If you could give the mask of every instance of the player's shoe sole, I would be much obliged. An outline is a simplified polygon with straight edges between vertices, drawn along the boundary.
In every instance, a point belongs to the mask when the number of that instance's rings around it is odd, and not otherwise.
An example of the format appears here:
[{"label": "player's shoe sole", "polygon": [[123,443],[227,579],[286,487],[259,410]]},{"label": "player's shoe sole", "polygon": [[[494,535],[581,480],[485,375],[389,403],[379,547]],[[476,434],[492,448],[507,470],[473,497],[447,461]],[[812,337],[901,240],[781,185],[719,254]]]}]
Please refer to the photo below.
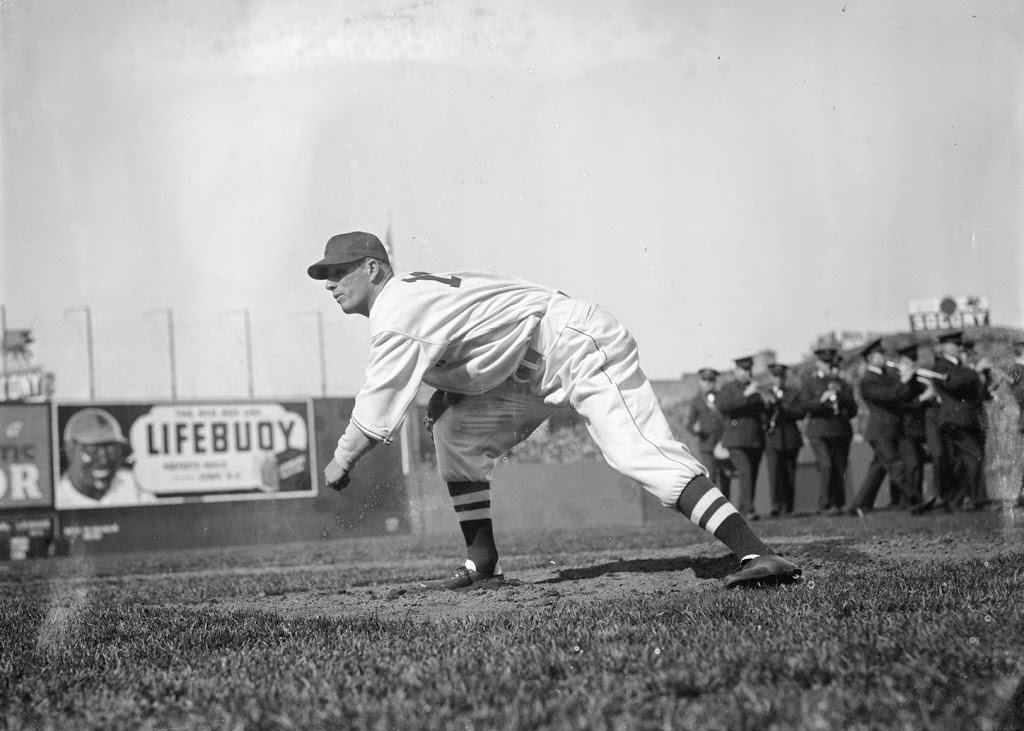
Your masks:
[{"label": "player's shoe sole", "polygon": [[481,572],[470,570],[464,566],[459,566],[449,578],[429,581],[422,581],[417,584],[417,589],[424,591],[438,590],[461,591],[460,590],[493,588],[504,584],[504,574],[485,574]]},{"label": "player's shoe sole", "polygon": [[776,555],[767,554],[748,561],[736,572],[725,577],[723,581],[725,588],[731,588],[769,586],[794,582],[801,577],[802,571],[798,566]]}]

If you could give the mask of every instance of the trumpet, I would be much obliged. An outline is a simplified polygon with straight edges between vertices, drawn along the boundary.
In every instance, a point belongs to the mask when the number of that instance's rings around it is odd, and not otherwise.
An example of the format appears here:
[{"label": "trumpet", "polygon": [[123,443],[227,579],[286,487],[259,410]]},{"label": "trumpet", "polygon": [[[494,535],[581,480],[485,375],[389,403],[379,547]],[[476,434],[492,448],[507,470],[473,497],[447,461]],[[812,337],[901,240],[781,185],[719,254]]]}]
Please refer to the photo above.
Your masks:
[{"label": "trumpet", "polygon": [[[949,377],[945,374],[937,372],[933,370],[921,367],[917,367],[914,371],[915,379],[923,383],[938,381],[943,382]],[[892,361],[886,361],[885,365],[895,369],[899,369],[899,364]]]}]

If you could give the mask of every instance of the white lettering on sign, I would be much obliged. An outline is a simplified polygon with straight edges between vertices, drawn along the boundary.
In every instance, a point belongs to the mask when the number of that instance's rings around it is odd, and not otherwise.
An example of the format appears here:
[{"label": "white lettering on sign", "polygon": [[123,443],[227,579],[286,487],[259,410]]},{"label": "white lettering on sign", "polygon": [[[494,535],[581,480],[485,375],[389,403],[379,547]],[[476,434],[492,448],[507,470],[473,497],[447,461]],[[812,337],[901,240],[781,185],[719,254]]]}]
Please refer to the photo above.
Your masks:
[{"label": "white lettering on sign", "polygon": [[0,401],[22,401],[41,396],[43,392],[43,383],[44,375],[41,369],[23,372],[17,372],[0,375]]},{"label": "white lettering on sign", "polygon": [[30,463],[12,463],[0,465],[0,499],[6,498],[12,501],[42,500],[43,496],[40,486],[40,473],[37,465]]}]

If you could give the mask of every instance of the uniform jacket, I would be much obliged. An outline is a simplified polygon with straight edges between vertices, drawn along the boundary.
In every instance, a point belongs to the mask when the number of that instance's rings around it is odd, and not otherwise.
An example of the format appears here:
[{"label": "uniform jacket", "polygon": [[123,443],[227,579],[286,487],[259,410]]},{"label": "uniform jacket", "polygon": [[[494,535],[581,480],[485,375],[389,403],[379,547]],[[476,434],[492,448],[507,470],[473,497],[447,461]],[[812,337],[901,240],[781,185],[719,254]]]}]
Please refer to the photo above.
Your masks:
[{"label": "uniform jacket", "polygon": [[766,448],[781,451],[797,451],[803,446],[803,438],[797,423],[804,417],[805,413],[802,407],[799,390],[791,387],[782,387],[781,392],[781,397],[767,407],[766,413],[765,432]]},{"label": "uniform jacket", "polygon": [[926,410],[929,402],[921,402],[918,398],[925,389],[925,385],[916,380],[912,380],[908,385],[910,392],[907,397],[900,405],[901,417],[901,431],[908,438],[919,441],[924,441],[927,435],[926,424]]},{"label": "uniform jacket", "polygon": [[860,380],[860,393],[869,410],[869,416],[864,432],[864,438],[869,441],[895,441],[900,433],[903,417],[903,407],[912,393],[912,388],[909,383],[902,382],[897,371],[892,368],[869,366]]},{"label": "uniform jacket", "polygon": [[[853,433],[850,421],[857,413],[858,408],[852,387],[841,378],[820,372],[816,372],[804,380],[800,394],[800,404],[807,414],[804,432],[808,439],[833,438],[844,438],[851,439]],[[838,400],[834,402],[821,402],[820,398],[825,392],[830,382],[838,382]]]},{"label": "uniform jacket", "polygon": [[721,443],[726,447],[759,449],[764,447],[763,424],[765,413],[765,402],[761,395],[756,393],[749,396],[743,396],[747,385],[738,381],[731,381],[720,389],[716,403],[725,418],[725,426]]},{"label": "uniform jacket", "polygon": [[944,356],[940,356],[935,359],[934,370],[945,375],[947,380],[936,382],[936,388],[941,400],[939,419],[941,425],[953,425],[970,428],[981,428],[986,391],[981,377],[975,370],[954,359]]},{"label": "uniform jacket", "polygon": [[712,452],[716,444],[721,440],[724,429],[724,418],[714,402],[718,396],[714,391],[709,394],[699,394],[691,400],[686,426],[689,431],[698,437],[699,449],[705,452]]}]

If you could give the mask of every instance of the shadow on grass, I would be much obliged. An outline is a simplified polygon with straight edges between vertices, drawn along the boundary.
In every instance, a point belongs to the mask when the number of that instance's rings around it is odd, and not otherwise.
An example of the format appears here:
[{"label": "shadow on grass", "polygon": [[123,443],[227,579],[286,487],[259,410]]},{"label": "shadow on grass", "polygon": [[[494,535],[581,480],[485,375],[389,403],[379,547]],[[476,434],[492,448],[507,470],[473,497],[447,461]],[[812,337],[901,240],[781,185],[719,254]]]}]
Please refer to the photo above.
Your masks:
[{"label": "shadow on grass", "polygon": [[738,567],[738,561],[732,554],[714,558],[702,557],[687,557],[621,560],[589,567],[559,570],[558,576],[538,583],[539,584],[552,584],[567,581],[585,580],[616,573],[642,573],[675,572],[692,570],[697,577],[703,579],[722,578],[733,571]]},{"label": "shadow on grass", "polygon": [[[559,570],[558,576],[538,583],[549,584],[590,579],[617,573],[645,573],[674,572],[692,570],[696,577],[702,579],[721,579],[738,568],[739,562],[732,554],[718,557],[682,557],[622,560],[586,567]],[[861,551],[848,545],[849,541],[841,539],[829,539],[810,543],[788,546],[789,550],[780,553],[786,557],[797,562],[808,561],[820,565],[821,561],[841,563],[849,565],[863,565],[876,563],[875,559]]]}]

